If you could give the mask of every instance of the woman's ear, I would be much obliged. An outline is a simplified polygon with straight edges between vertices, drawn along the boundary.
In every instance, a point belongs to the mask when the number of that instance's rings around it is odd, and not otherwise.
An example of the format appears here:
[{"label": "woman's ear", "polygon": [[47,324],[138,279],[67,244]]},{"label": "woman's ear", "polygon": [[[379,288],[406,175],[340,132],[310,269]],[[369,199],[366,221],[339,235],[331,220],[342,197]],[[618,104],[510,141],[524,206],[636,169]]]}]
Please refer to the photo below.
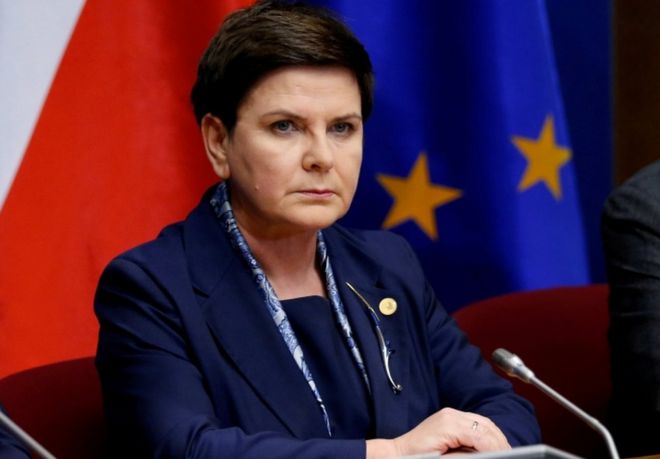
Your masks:
[{"label": "woman's ear", "polygon": [[221,179],[225,180],[230,177],[230,170],[227,158],[227,147],[229,140],[229,134],[221,120],[217,117],[207,113],[202,119],[201,124],[201,131],[207,156],[215,172]]}]

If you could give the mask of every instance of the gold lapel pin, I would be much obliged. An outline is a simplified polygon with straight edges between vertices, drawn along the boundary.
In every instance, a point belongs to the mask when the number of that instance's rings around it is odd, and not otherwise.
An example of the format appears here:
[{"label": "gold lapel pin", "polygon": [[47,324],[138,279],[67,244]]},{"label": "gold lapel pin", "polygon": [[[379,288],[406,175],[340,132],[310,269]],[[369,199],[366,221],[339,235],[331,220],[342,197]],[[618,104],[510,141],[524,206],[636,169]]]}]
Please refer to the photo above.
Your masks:
[{"label": "gold lapel pin", "polygon": [[[395,382],[391,374],[389,362],[391,355],[395,352],[390,347],[383,334],[379,324],[380,320],[375,311],[364,297],[348,282],[345,283],[349,288],[363,303],[366,307],[372,320],[378,340],[384,367],[388,380],[394,393],[397,394],[402,391],[402,385]],[[386,298],[380,301],[379,306],[381,313],[388,315],[393,314],[397,307],[396,301],[391,298]],[[383,309],[384,302],[389,305],[386,309],[391,312],[385,313]]]},{"label": "gold lapel pin", "polygon": [[386,316],[389,316],[395,313],[397,309],[397,302],[392,298],[387,297],[383,299],[379,302],[379,309],[382,314]]}]

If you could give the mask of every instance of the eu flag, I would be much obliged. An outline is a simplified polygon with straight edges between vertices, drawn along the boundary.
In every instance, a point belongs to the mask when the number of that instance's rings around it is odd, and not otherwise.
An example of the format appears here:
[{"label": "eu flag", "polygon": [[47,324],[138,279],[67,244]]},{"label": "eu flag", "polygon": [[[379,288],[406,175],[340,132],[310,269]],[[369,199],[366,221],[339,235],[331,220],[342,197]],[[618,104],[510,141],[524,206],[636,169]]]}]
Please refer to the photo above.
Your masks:
[{"label": "eu flag", "polygon": [[366,125],[364,162],[355,202],[342,224],[364,228],[387,228],[404,236],[414,247],[436,292],[450,311],[472,301],[510,291],[589,283],[587,256],[572,161],[572,153],[565,122],[544,0],[498,0],[420,1],[388,0],[358,1],[325,0],[316,2],[336,11],[360,38],[371,55],[376,73],[375,111]]}]

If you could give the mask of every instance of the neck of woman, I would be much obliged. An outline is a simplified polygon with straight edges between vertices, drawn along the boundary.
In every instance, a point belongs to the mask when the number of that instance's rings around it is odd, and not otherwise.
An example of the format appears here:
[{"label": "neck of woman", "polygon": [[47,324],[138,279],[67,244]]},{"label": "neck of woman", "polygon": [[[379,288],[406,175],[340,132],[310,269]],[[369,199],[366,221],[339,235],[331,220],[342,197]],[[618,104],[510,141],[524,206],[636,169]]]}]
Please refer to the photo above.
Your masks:
[{"label": "neck of woman", "polygon": [[274,238],[262,238],[256,237],[241,229],[252,253],[261,266],[280,300],[316,295],[326,297],[324,276],[316,261],[317,239],[316,231]]}]

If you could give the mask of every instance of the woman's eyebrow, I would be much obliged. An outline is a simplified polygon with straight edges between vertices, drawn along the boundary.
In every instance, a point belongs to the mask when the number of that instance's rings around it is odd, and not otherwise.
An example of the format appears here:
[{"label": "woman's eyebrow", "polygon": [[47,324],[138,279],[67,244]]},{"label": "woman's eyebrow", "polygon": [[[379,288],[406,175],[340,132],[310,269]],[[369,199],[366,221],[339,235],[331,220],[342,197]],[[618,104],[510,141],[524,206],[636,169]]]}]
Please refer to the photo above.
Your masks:
[{"label": "woman's eyebrow", "polygon": [[[306,117],[297,113],[288,110],[282,109],[277,109],[272,111],[267,112],[261,115],[261,117],[267,117],[282,116],[288,118],[299,120],[305,119]],[[351,112],[333,118],[333,121],[340,121],[352,119],[357,119],[362,120],[362,115],[357,112]]]}]

